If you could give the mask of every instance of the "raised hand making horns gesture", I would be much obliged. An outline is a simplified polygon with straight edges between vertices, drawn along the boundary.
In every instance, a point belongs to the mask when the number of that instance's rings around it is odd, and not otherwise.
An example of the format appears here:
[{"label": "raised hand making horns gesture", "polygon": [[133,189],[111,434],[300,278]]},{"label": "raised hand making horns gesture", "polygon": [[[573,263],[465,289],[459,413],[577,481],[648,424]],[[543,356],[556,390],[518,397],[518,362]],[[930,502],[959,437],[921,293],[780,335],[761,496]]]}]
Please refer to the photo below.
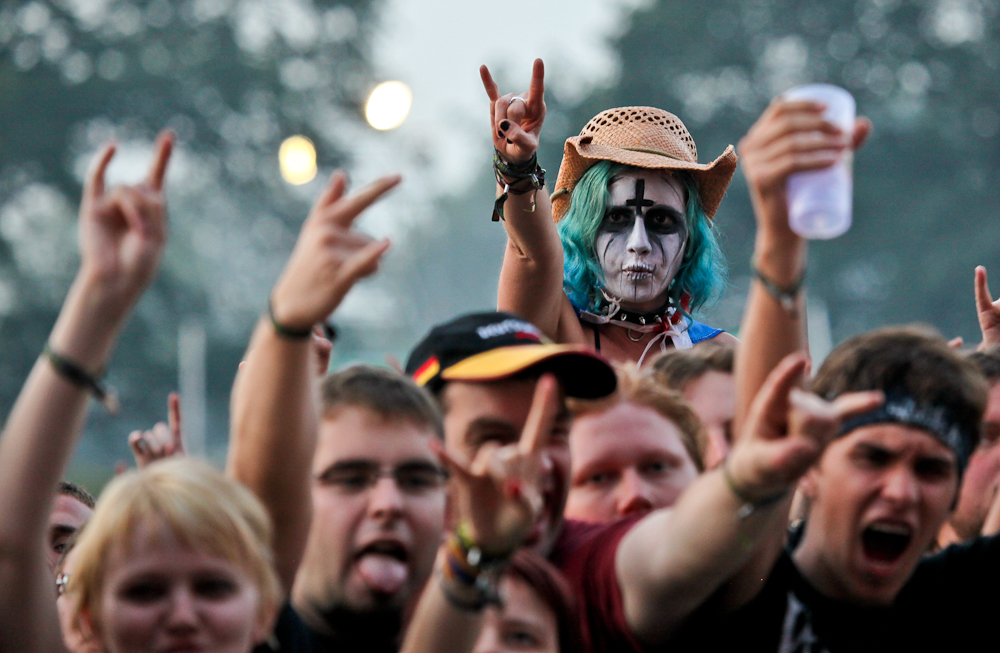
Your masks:
[{"label": "raised hand making horns gesture", "polygon": [[152,162],[146,178],[137,185],[116,187],[109,192],[105,190],[105,172],[116,150],[115,143],[108,143],[96,158],[86,182],[80,212],[81,273],[92,277],[110,290],[120,293],[121,299],[130,302],[147,286],[156,271],[166,238],[167,217],[163,188],[167,166],[173,149],[174,135],[165,130],[157,138]]},{"label": "raised hand making horns gesture", "polygon": [[155,275],[166,242],[167,230],[167,210],[163,191],[165,175],[173,147],[174,135],[165,130],[157,138],[148,174],[141,183],[106,190],[105,173],[116,149],[115,143],[106,144],[95,158],[85,183],[79,216],[79,239],[81,267],[66,302],[65,313],[75,316],[86,314],[88,318],[71,329],[66,319],[58,320],[49,343],[54,350],[92,371],[103,367],[115,335],[133,306]]},{"label": "raised hand making horns gesture", "polygon": [[796,353],[785,357],[766,379],[750,410],[744,433],[726,461],[726,473],[746,497],[754,500],[790,492],[799,479],[822,454],[825,448],[838,434],[842,419],[871,410],[882,404],[884,397],[879,391],[847,393],[830,402],[796,387],[800,382],[807,365],[804,355]]},{"label": "raised hand making horns gesture", "polygon": [[534,61],[529,92],[518,95],[509,93],[502,96],[486,65],[480,67],[481,78],[490,101],[490,115],[493,142],[496,149],[508,163],[520,163],[529,161],[537,150],[540,131],[545,117],[546,109],[544,101],[544,64],[540,58]]},{"label": "raised hand making horns gesture", "polygon": [[529,537],[543,511],[545,483],[551,471],[551,462],[545,452],[551,438],[562,404],[558,382],[552,374],[545,374],[537,382],[530,411],[519,441],[505,445],[492,441],[484,443],[478,450],[473,460],[466,460],[458,452],[445,450],[438,445],[438,454],[453,476],[456,502],[455,506],[457,521],[467,526],[473,539],[486,553],[503,556],[510,554]]},{"label": "raised hand making horns gesture", "polygon": [[284,326],[298,330],[308,330],[323,320],[338,306],[352,286],[360,279],[368,276],[376,270],[380,259],[389,246],[388,239],[376,240],[351,228],[355,219],[368,207],[400,182],[400,177],[396,175],[380,178],[354,194],[346,197],[347,178],[339,171],[333,174],[326,188],[318,198],[304,224],[292,255],[272,294],[273,318]]}]

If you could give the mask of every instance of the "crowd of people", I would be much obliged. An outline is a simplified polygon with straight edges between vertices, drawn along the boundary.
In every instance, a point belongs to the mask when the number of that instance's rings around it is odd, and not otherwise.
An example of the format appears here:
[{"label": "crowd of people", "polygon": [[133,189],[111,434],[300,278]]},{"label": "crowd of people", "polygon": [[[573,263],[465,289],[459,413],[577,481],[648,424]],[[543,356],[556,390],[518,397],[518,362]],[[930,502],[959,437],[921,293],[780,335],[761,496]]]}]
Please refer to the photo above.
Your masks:
[{"label": "crowd of people", "polygon": [[[508,233],[495,312],[462,314],[435,327],[413,346],[404,369],[363,365],[328,371],[332,343],[321,327],[359,280],[375,273],[390,242],[368,237],[352,226],[359,215],[401,181],[388,175],[349,195],[345,174],[334,173],[307,216],[285,269],[267,298],[243,362],[234,373],[228,458],[223,472],[184,454],[179,398],[169,397],[169,422],[128,436],[139,468],[118,474],[97,498],[63,478],[93,396],[111,410],[117,406],[100,375],[128,315],[154,276],[168,237],[164,187],[175,138],[161,133],[144,182],[110,189],[103,182],[115,145],[99,152],[85,182],[79,220],[81,265],[51,334],[5,423],[0,444],[0,651],[283,653],[308,652],[537,653],[738,650],[773,652],[967,650],[991,641],[992,590],[1000,570],[1000,312],[978,267],[974,289],[983,342],[973,353],[923,326],[887,327],[847,339],[815,369],[807,354],[803,284],[808,243],[789,228],[786,186],[790,174],[826,168],[861,147],[872,126],[862,117],[848,133],[824,120],[822,103],[776,98],[742,140],[709,163],[699,163],[695,142],[677,116],[653,107],[609,108],[569,139],[551,195],[535,152],[545,116],[543,63],[537,60],[526,94],[502,94],[484,66],[498,193],[492,216]],[[713,221],[737,165],[737,150],[756,218],[753,276],[738,339],[692,317],[725,288],[725,266]]]}]

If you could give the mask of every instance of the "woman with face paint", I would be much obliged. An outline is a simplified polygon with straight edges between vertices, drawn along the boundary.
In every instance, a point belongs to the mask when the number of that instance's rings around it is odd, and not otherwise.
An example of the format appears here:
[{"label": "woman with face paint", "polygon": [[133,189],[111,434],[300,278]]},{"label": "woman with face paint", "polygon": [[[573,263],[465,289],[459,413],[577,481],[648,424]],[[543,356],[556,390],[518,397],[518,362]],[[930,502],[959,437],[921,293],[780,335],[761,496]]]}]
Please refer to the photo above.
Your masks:
[{"label": "woman with face paint", "polygon": [[696,145],[678,117],[653,107],[629,107],[606,110],[591,120],[578,136],[567,140],[554,192],[550,198],[544,187],[544,171],[537,165],[536,150],[545,115],[543,63],[536,59],[529,93],[501,95],[485,65],[480,72],[490,100],[498,194],[493,219],[503,219],[508,238],[498,295],[498,309],[521,314],[558,342],[591,345],[615,361],[643,363],[650,351],[692,347],[707,340],[736,342],[731,335],[692,320],[691,313],[719,294],[725,278],[725,266],[711,222],[738,162],[732,145],[712,163],[698,164]]}]

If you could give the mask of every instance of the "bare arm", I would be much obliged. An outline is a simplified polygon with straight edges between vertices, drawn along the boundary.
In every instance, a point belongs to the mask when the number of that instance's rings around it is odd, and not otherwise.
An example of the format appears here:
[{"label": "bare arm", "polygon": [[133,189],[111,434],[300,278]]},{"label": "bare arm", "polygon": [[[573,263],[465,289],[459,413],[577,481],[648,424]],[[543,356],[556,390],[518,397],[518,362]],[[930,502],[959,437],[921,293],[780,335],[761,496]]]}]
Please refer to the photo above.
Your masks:
[{"label": "bare arm", "polygon": [[[747,180],[757,222],[757,229],[753,263],[758,271],[780,287],[789,289],[803,276],[806,259],[806,242],[789,228],[786,186],[790,174],[829,167],[843,155],[848,143],[837,127],[823,119],[823,105],[812,102],[775,99],[740,143],[741,166]],[[767,375],[784,356],[797,351],[805,351],[805,305],[800,292],[791,311],[767,292],[758,278],[751,285],[740,333],[744,345],[738,349],[735,367],[737,398],[735,425],[737,434],[755,396]]]},{"label": "bare arm", "polygon": [[501,270],[497,301],[498,310],[511,312],[523,316],[553,339],[558,338],[561,308],[567,300],[562,286],[563,276],[563,250],[551,213],[547,190],[539,189],[535,212],[530,212],[525,204],[530,201],[527,195],[509,197],[505,205],[505,226],[508,236]]},{"label": "bare arm", "polygon": [[[503,446],[490,441],[480,447],[473,461],[467,461],[457,452],[439,451],[439,455],[451,472],[452,508],[456,524],[465,524],[469,534],[482,551],[494,558],[509,559],[520,545],[542,509],[541,485],[547,463],[545,450],[561,407],[557,381],[550,375],[545,375],[537,382],[533,403],[519,442]],[[408,626],[401,653],[467,653],[473,649],[483,626],[481,609],[462,608],[458,603],[473,604],[482,597],[478,588],[448,574],[448,567],[457,562],[449,542],[441,546],[434,571]],[[479,569],[466,569],[473,576],[478,576]]]},{"label": "bare arm", "polygon": [[[285,587],[290,589],[307,540],[311,518],[310,473],[319,419],[314,385],[316,368],[310,335],[298,339],[281,336],[266,317],[255,328],[248,358],[233,388],[232,413],[228,473],[253,491],[263,501],[275,523],[275,561]],[[336,309],[353,284],[374,272],[389,241],[376,241],[350,228],[359,214],[399,182],[399,177],[385,177],[349,197],[344,197],[346,182],[343,175],[336,172],[305,222],[288,265],[272,291],[271,304],[275,320],[288,329],[307,333]]]},{"label": "bare arm", "polygon": [[[779,100],[774,100],[740,143],[741,165],[747,179],[757,224],[753,264],[758,272],[780,288],[793,288],[803,277],[806,260],[806,241],[790,230],[786,187],[789,176],[795,173],[825,168],[839,160],[850,147],[859,147],[867,137],[872,124],[863,118],[857,120],[853,134],[848,135],[823,118],[824,105],[815,102]],[[759,278],[755,278],[751,285],[740,333],[743,343],[737,350],[735,365],[736,397],[734,433],[740,434],[749,408],[767,376],[783,357],[794,352],[806,354],[805,311],[804,293],[798,293],[791,311],[767,291]],[[784,544],[785,528],[774,528],[768,541],[760,547],[758,554],[730,583],[728,600],[738,605],[754,597],[760,586],[758,579],[771,569]]]},{"label": "bare arm", "polygon": [[[498,291],[498,310],[514,312],[526,318],[552,338],[557,337],[561,307],[566,300],[562,289],[563,267],[562,247],[552,216],[548,193],[545,188],[517,194],[528,187],[527,182],[504,178],[514,192],[509,192],[503,208],[504,224],[508,237]],[[490,122],[494,147],[505,161],[516,165],[530,161],[537,151],[538,139],[545,115],[544,92],[544,65],[540,59],[535,59],[529,93],[520,95],[508,94],[502,96],[485,65],[480,70],[483,83],[490,100]],[[504,186],[498,184],[497,198],[504,192]]]},{"label": "bare arm", "polygon": [[472,651],[480,635],[483,625],[482,611],[463,610],[457,607],[447,598],[438,579],[442,576],[444,563],[442,551],[435,564],[434,572],[423,593],[408,627],[401,653],[467,653]]},{"label": "bare arm", "polygon": [[[724,466],[702,476],[684,492],[674,507],[652,513],[624,536],[616,555],[616,566],[627,619],[634,635],[647,644],[660,644],[669,638],[690,614],[759,553],[774,531],[783,531],[793,487],[836,434],[842,417],[859,410],[869,409],[883,400],[877,392],[846,395],[832,404],[794,388],[807,363],[801,355],[788,356],[768,378],[751,410],[743,436],[739,439]],[[755,506],[748,514],[749,501]]]},{"label": "bare arm", "polygon": [[[872,127],[868,119],[858,119],[853,134],[848,135],[823,118],[824,105],[813,102],[779,100],[774,100],[740,143],[741,165],[747,180],[757,224],[753,264],[758,272],[780,288],[791,289],[801,280],[806,264],[806,242],[789,229],[786,187],[789,176],[795,173],[825,168],[839,160],[850,147],[860,147]],[[806,354],[805,305],[803,293],[797,293],[791,311],[766,289],[760,279],[755,278],[751,285],[740,333],[742,344],[737,350],[735,366],[736,398],[734,434],[745,433],[744,424],[751,406],[766,377],[784,357],[794,352]],[[789,505],[782,506],[783,519],[775,522],[770,534],[763,538],[755,554],[729,581],[726,597],[727,605],[739,606],[753,598],[761,587],[759,579],[769,573],[783,546]]]},{"label": "bare arm", "polygon": [[[54,578],[43,553],[45,529],[58,482],[64,471],[85,417],[90,393],[58,372],[46,358],[40,358],[31,372],[11,412],[0,441],[0,650],[25,652],[64,650],[55,607]],[[162,183],[172,147],[171,135],[160,136],[152,170],[145,183],[104,194],[103,174],[115,150],[109,145],[99,155],[86,186],[80,217],[81,268],[71,288],[49,340],[51,351],[92,373],[103,368],[118,334],[133,306],[154,275],[166,238]]]}]

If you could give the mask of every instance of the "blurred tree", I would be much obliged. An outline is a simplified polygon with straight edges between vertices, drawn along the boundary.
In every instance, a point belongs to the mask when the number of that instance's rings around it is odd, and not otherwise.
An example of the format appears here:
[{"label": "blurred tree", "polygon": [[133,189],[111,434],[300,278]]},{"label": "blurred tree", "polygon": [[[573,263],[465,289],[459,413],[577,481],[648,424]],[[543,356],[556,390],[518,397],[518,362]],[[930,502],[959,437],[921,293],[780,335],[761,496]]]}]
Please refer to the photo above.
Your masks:
[{"label": "blurred tree", "polygon": [[291,134],[304,134],[317,143],[320,167],[328,169],[346,159],[343,138],[362,123],[361,104],[373,83],[367,50],[373,24],[373,5],[365,0],[36,0],[4,3],[0,13],[0,412],[5,416],[46,336],[77,265],[74,215],[84,171],[93,152],[113,136],[121,145],[109,173],[112,183],[142,176],[153,136],[169,125],[180,139],[168,178],[172,241],[157,282],[139,306],[110,367],[110,381],[122,391],[123,415],[114,419],[94,410],[82,458],[110,468],[111,457],[128,457],[125,437],[131,428],[147,428],[165,415],[166,395],[177,383],[177,336],[181,323],[193,319],[205,325],[212,346],[207,368],[210,445],[216,450],[225,443],[228,392],[243,346],[321,180],[297,188],[282,181],[277,154],[281,141]]}]

